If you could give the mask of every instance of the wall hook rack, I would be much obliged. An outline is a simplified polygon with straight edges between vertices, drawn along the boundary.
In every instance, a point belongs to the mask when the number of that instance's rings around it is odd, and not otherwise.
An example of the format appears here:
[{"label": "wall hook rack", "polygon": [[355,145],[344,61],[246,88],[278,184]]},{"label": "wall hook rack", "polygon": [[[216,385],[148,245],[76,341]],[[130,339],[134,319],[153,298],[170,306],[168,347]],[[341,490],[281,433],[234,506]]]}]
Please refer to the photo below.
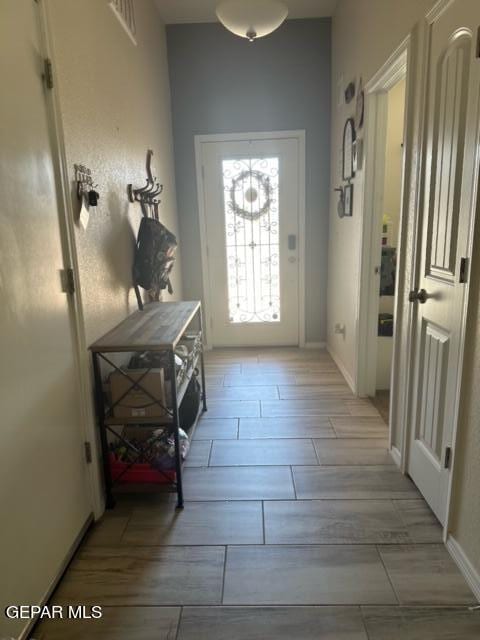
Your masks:
[{"label": "wall hook rack", "polygon": [[163,185],[160,184],[157,178],[153,176],[151,165],[153,152],[150,148],[147,152],[146,167],[147,179],[145,187],[134,188],[132,184],[128,184],[127,190],[130,203],[139,202],[141,207],[142,213],[145,217],[152,217],[159,220],[158,206],[161,202],[159,198],[163,191]]},{"label": "wall hook rack", "polygon": [[74,164],[75,174],[75,178],[77,185],[77,197],[80,202],[85,197],[89,206],[96,206],[100,195],[96,190],[98,185],[94,183],[91,170],[84,165],[78,164]]}]

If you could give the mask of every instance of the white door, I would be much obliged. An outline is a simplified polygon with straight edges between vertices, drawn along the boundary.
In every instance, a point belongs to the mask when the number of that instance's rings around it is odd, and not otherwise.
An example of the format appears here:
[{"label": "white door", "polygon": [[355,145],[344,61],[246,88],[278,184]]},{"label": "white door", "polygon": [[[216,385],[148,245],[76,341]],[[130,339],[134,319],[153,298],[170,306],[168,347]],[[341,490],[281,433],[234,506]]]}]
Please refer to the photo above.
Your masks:
[{"label": "white door", "polygon": [[0,65],[3,88],[0,103],[0,353],[0,405],[1,409],[0,486],[1,523],[0,530],[0,637],[17,637],[27,620],[8,621],[3,613],[7,604],[37,604],[45,595],[91,511],[79,405],[79,397],[68,296],[61,291],[60,276],[63,259],[54,173],[43,79],[43,53],[39,37],[38,4],[32,0],[0,0]]},{"label": "white door", "polygon": [[456,399],[460,378],[466,289],[462,258],[468,255],[472,223],[475,215],[476,157],[477,150],[480,77],[480,60],[477,56],[477,32],[480,22],[479,0],[461,0],[450,4],[429,27],[429,50],[427,88],[423,214],[418,291],[411,294],[415,306],[414,353],[414,401],[408,471],[441,522],[445,523],[449,480],[449,460],[457,412]]},{"label": "white door", "polygon": [[212,346],[244,346],[299,345],[299,140],[294,138],[201,143],[201,151],[203,171],[210,302]]}]

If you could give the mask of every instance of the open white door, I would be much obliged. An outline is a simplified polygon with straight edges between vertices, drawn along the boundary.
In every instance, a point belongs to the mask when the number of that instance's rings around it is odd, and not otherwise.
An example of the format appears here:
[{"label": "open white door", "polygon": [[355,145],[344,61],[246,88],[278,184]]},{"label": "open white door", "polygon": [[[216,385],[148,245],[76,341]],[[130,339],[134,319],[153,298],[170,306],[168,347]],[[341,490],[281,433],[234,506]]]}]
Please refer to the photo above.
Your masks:
[{"label": "open white door", "polygon": [[458,396],[463,348],[466,302],[466,284],[472,229],[476,207],[477,156],[480,83],[480,62],[477,49],[477,34],[480,22],[479,0],[461,0],[446,4],[444,9],[429,25],[424,163],[423,176],[422,228],[419,242],[420,262],[418,289],[410,293],[410,299],[415,308],[413,347],[413,375],[414,392],[411,435],[408,460],[408,471],[441,522],[445,523],[453,438],[458,411]]},{"label": "open white door", "polygon": [[39,604],[48,593],[92,510],[84,448],[84,438],[80,415],[78,375],[76,370],[75,343],[71,322],[69,295],[62,292],[61,278],[64,256],[44,83],[42,76],[44,55],[39,30],[39,5],[31,0],[0,0],[0,40],[2,44],[1,70],[4,90],[0,102],[0,192],[2,196],[0,223],[0,382],[1,432],[0,461],[0,500],[2,516],[0,531],[0,637],[18,637],[28,620],[9,620],[3,615],[6,605]]},{"label": "open white door", "polygon": [[210,308],[211,341],[213,346],[299,345],[299,180],[300,146],[297,138],[205,142],[201,143],[201,159],[203,171],[203,182]]}]

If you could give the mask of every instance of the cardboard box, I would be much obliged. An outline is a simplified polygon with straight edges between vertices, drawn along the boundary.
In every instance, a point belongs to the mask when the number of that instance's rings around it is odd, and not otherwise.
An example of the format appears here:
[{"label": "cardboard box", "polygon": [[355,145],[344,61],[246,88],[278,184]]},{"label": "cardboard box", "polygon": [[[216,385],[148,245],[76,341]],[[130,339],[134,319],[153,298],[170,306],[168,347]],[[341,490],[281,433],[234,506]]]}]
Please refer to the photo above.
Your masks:
[{"label": "cardboard box", "polygon": [[[114,407],[113,414],[115,418],[127,418],[163,417],[166,415],[166,411],[141,389],[135,387],[131,390],[132,382],[118,371],[114,371],[110,376],[110,392],[113,405],[121,398],[123,399]],[[139,384],[155,398],[165,407],[166,406],[164,372],[163,368],[151,369],[145,376],[145,370],[128,370],[128,374],[132,380],[139,381],[144,376]],[[124,398],[121,397],[128,391]]]}]

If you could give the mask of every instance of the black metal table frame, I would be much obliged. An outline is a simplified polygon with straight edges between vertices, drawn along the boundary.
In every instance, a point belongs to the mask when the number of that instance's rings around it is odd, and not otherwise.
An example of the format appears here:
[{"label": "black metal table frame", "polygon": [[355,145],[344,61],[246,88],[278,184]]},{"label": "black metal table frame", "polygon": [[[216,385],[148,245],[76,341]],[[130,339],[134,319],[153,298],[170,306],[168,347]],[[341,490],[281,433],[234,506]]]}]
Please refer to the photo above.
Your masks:
[{"label": "black metal table frame", "polygon": [[[180,426],[179,415],[178,390],[174,347],[165,347],[156,351],[161,352],[169,352],[169,364],[171,387],[171,408],[164,406],[162,402],[141,385],[142,381],[154,367],[147,368],[142,374],[138,380],[134,380],[129,374],[128,370],[122,369],[105,356],[105,352],[97,351],[92,352],[95,387],[95,394],[96,410],[100,434],[107,510],[115,507],[115,499],[113,493],[113,482],[110,465],[110,455],[107,437],[107,430],[112,433],[134,452],[140,455],[145,451],[139,451],[135,446],[111,427],[106,421],[113,413],[115,407],[134,389],[140,390],[144,393],[170,416],[172,422],[166,423],[159,419],[154,419],[150,422],[140,424],[167,426],[172,429],[174,435],[176,487],[177,497],[177,508],[184,508],[184,503],[179,431]],[[105,402],[101,369],[100,359],[104,360],[109,366],[129,380],[131,385],[116,401],[107,407]],[[199,320],[199,329],[201,344],[199,356],[201,372],[202,411],[207,412],[204,354],[202,315],[199,307],[198,316]],[[117,481],[138,460],[133,460],[116,479]],[[186,376],[187,385],[195,368],[195,363],[192,363],[190,376]],[[132,348],[131,352],[140,351]],[[129,424],[134,424],[130,418]],[[114,350],[107,353],[115,353]]]}]

